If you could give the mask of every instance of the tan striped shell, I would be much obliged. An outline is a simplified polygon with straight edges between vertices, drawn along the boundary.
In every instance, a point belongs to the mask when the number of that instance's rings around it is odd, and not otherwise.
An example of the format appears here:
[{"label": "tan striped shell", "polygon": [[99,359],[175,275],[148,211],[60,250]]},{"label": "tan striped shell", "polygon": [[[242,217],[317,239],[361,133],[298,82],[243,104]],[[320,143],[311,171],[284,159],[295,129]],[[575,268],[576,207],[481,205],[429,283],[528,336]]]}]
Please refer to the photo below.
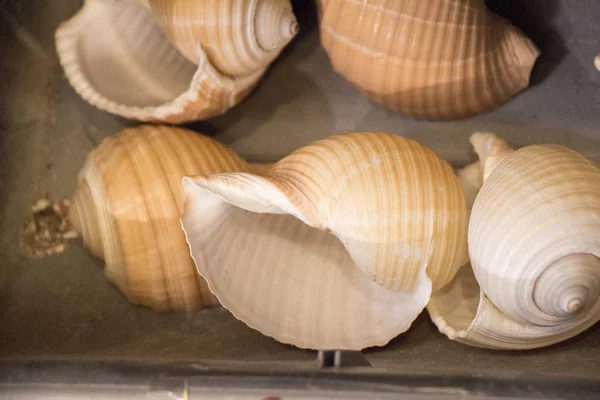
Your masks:
[{"label": "tan striped shell", "polygon": [[512,153],[505,143],[489,135],[477,135],[471,140],[481,155],[482,150],[490,155],[483,155],[485,180],[473,206],[469,228],[469,250],[472,268],[464,267],[452,283],[433,296],[427,310],[440,330],[451,338],[473,346],[504,349],[527,349],[541,347],[569,339],[600,321],[600,168],[576,152],[563,147],[552,145],[529,146]]},{"label": "tan striped shell", "polygon": [[274,60],[279,53],[296,34],[299,29],[289,0],[168,0],[146,0],[155,18],[169,39],[187,59],[195,64],[199,64],[198,46],[201,44],[209,59],[216,69],[226,75],[240,76],[262,70]]},{"label": "tan striped shell", "polygon": [[321,0],[321,41],[330,58],[334,68],[373,101],[388,109],[411,117],[427,119],[453,119],[487,111],[503,103],[528,86],[530,73],[539,53],[534,44],[509,22],[489,11],[482,0],[363,0]]},{"label": "tan striped shell", "polygon": [[209,291],[204,280],[197,274],[180,223],[180,215],[183,209],[184,194],[181,188],[181,181],[184,176],[231,171],[248,172],[251,168],[232,151],[210,138],[180,128],[161,126],[142,126],[134,129],[125,129],[115,136],[107,138],[89,154],[79,176],[79,183],[72,200],[70,219],[83,238],[84,244],[97,256],[106,260],[105,275],[125,293],[131,302],[160,310],[191,310],[218,303],[216,299]]},{"label": "tan striped shell", "polygon": [[450,166],[432,151],[413,141],[391,134],[365,132],[334,136],[300,149],[275,164],[264,177],[243,173],[228,173],[183,180],[186,200],[182,222],[196,265],[223,306],[248,325],[282,342],[313,349],[357,349],[384,344],[407,329],[429,301],[431,291],[447,284],[466,259],[467,208],[460,185]]},{"label": "tan striped shell", "polygon": [[205,0],[149,0],[125,1],[85,0],[83,7],[74,17],[60,26],[56,32],[56,44],[60,62],[71,85],[86,101],[103,110],[132,119],[176,123],[210,118],[223,113],[238,103],[251,92],[269,65],[299,30],[289,0]]}]

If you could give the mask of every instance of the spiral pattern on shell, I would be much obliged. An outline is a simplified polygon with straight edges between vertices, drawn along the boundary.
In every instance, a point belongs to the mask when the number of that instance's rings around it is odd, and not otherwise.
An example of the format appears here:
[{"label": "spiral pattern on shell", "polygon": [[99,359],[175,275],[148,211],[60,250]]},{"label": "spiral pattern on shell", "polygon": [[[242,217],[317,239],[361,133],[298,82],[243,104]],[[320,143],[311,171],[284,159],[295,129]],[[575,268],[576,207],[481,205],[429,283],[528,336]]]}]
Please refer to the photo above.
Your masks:
[{"label": "spiral pattern on shell", "polygon": [[427,310],[438,328],[451,339],[477,347],[516,350],[544,347],[574,337],[600,320],[600,194],[600,169],[581,155],[564,147],[549,145],[529,146],[515,152],[506,141],[490,133],[476,133],[471,136],[471,142],[481,162],[471,165],[458,172],[463,186],[470,199],[477,192],[469,222],[469,252],[472,263],[460,269],[451,283],[432,294]]},{"label": "spiral pattern on shell", "polygon": [[335,70],[345,77],[374,102],[390,110],[412,117],[428,119],[447,119],[463,117],[489,110],[505,102],[529,85],[529,76],[539,52],[535,45],[516,28],[505,20],[487,10],[483,0],[452,1],[434,0],[381,1],[376,0],[322,0],[321,5],[321,40]]},{"label": "spiral pattern on shell", "polygon": [[473,208],[469,230],[469,248],[474,273],[484,293],[497,308],[513,319],[541,326],[555,326],[560,329],[576,325],[589,318],[583,325],[591,324],[600,319],[600,234],[600,169],[581,155],[560,146],[544,145],[523,148],[504,159],[492,172],[480,191]]}]

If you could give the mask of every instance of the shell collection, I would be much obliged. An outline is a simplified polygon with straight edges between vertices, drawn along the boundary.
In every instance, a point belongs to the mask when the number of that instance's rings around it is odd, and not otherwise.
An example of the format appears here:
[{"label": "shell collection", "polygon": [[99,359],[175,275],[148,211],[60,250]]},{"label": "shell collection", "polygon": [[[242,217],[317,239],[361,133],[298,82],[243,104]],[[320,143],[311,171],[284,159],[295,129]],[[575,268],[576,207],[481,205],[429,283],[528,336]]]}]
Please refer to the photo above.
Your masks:
[{"label": "shell collection", "polygon": [[232,1],[212,0],[125,0],[121,1],[85,0],[83,7],[74,17],[60,26],[56,32],[56,45],[61,64],[71,85],[86,101],[103,110],[131,119],[175,123],[206,119],[223,113],[244,99],[257,84],[269,65],[299,30],[289,0],[236,0]]},{"label": "shell collection", "polygon": [[[442,334],[467,345],[498,349],[530,349],[555,344],[578,334],[600,321],[600,168],[568,148],[550,145],[529,146],[515,151],[507,142],[491,133],[474,133],[470,140],[480,160],[456,171],[430,148],[392,133],[362,132],[335,135],[304,146],[274,164],[250,164],[218,141],[185,129],[163,125],[141,125],[107,138],[86,157],[67,217],[90,251],[105,261],[105,274],[133,303],[160,311],[193,310],[220,304],[247,325],[276,340],[302,348],[355,350],[384,345],[407,329],[425,308]],[[299,31],[290,0],[85,0],[82,10],[56,30],[57,53],[71,86],[89,103],[110,113],[143,121],[177,123],[210,118],[223,113],[244,99],[259,82],[266,70]],[[483,0],[438,0],[385,2],[370,0],[318,0],[321,42],[334,68],[369,98],[387,109],[418,119],[455,119],[491,110],[527,87],[539,50],[512,24],[487,10]]]},{"label": "shell collection", "polygon": [[532,42],[506,20],[492,13],[486,8],[484,0],[410,0],[402,1],[358,0],[320,0],[321,16],[321,41],[330,58],[334,68],[374,102],[390,110],[407,116],[424,119],[455,119],[490,110],[506,101],[529,85],[529,75],[540,52]]}]

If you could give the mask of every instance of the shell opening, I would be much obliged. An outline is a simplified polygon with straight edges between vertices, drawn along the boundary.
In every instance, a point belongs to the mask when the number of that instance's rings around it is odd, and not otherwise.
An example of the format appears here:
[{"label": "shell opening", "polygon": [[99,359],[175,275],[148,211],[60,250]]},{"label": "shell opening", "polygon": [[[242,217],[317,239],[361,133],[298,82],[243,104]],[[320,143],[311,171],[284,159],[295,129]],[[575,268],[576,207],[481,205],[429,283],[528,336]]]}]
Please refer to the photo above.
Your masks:
[{"label": "shell opening", "polygon": [[[431,290],[431,283],[422,269],[421,278],[410,293],[401,293],[387,289],[375,283],[359,268],[342,243],[332,234],[308,225],[301,220],[301,214],[260,177],[250,184],[256,186],[254,191],[241,187],[231,179],[225,179],[220,183],[210,178],[192,181],[186,178],[183,183],[186,200],[182,223],[198,271],[207,281],[211,290],[223,305],[236,317],[255,329],[282,342],[309,349],[358,349],[385,344],[394,337],[408,329],[412,322],[425,306]],[[251,175],[228,178],[251,179]]]},{"label": "shell opening", "polygon": [[437,325],[441,332],[454,339],[464,334],[472,323],[476,316],[480,303],[481,296],[480,289],[472,269],[471,265],[465,265],[459,271],[450,283],[440,290],[433,293],[430,302],[427,307],[429,313],[432,318],[433,322]]},{"label": "shell opening", "polygon": [[59,55],[68,77],[76,67],[80,69],[82,76],[100,96],[122,105],[136,107],[158,106],[174,100],[188,89],[197,67],[186,59],[168,40],[148,8],[140,2],[126,1],[92,1],[88,0],[78,15],[61,27],[57,33],[57,45]]}]

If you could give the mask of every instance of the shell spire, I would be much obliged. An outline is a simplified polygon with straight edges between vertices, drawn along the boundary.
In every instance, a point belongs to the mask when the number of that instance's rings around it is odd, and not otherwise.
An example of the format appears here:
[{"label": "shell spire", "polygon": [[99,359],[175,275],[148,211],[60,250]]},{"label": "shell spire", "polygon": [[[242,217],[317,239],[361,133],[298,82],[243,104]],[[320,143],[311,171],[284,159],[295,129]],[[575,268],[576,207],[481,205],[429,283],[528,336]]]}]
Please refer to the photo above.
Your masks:
[{"label": "shell spire", "polygon": [[268,51],[278,51],[284,47],[288,42],[294,38],[299,31],[299,26],[291,7],[289,3],[285,2],[281,2],[277,3],[277,7],[271,7],[268,1],[263,0],[258,3],[255,19],[255,29],[258,43],[261,48]]},{"label": "shell spire", "polygon": [[428,310],[434,322],[442,332],[451,338],[473,346],[504,349],[528,349],[542,347],[568,339],[582,332],[600,320],[600,194],[600,168],[576,152],[557,145],[535,145],[512,151],[504,141],[490,134],[476,134],[471,140],[483,164],[484,181],[473,206],[469,227],[469,252],[472,265],[463,267],[453,282],[433,295]]},{"label": "shell spire", "polygon": [[168,38],[186,58],[195,64],[199,63],[199,49],[202,48],[215,68],[221,73],[230,76],[243,76],[263,69],[278,56],[280,52],[298,32],[298,25],[289,0],[239,0],[233,1],[211,0],[148,0],[152,12]]}]

